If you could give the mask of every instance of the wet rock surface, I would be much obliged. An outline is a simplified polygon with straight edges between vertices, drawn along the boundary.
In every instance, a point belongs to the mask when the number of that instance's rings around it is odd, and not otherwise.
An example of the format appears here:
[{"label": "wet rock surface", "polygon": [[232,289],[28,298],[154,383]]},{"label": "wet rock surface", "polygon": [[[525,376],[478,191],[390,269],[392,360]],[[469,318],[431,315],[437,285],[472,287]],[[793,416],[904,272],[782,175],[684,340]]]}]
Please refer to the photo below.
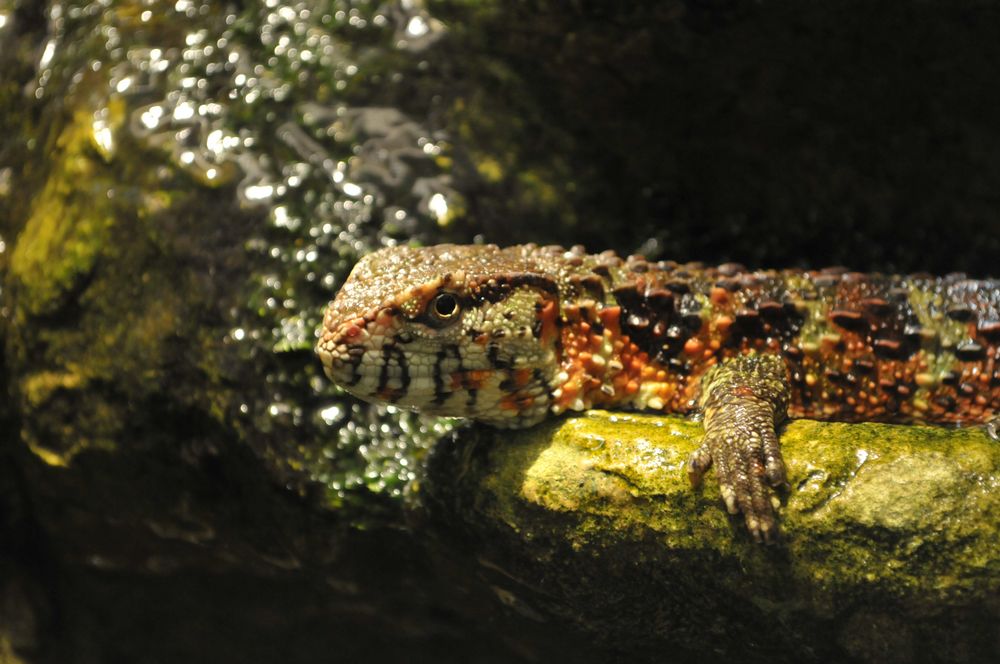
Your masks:
[{"label": "wet rock surface", "polygon": [[479,428],[438,447],[430,463],[431,504],[440,521],[470,535],[508,593],[536,611],[564,616],[621,653],[652,659],[664,651],[683,661],[987,661],[995,654],[1000,574],[997,483],[1000,478],[1000,446],[981,431],[949,431],[939,428],[792,422],[782,435],[791,488],[783,495],[781,543],[770,548],[753,544],[738,518],[726,517],[713,481],[697,493],[690,488],[682,463],[697,446],[701,426],[678,418],[595,412],[511,435]]},{"label": "wet rock surface", "polygon": [[[804,8],[641,2],[610,11],[556,3],[99,1],[34,3],[0,2],[0,534],[0,662],[178,661],[607,661],[608,657],[702,659],[726,650],[692,646],[708,624],[746,636],[750,655],[805,657],[830,652],[863,662],[885,657],[970,661],[997,651],[995,605],[977,599],[996,585],[996,556],[964,557],[995,519],[970,514],[991,492],[970,478],[993,463],[987,451],[963,460],[957,444],[983,445],[972,433],[942,433],[941,448],[890,464],[896,485],[867,479],[867,460],[836,501],[828,496],[850,457],[814,458],[819,475],[802,466],[786,514],[787,549],[750,548],[711,497],[674,486],[670,447],[640,434],[626,458],[587,457],[598,466],[581,470],[572,452],[526,467],[533,443],[498,447],[486,457],[498,468],[535,470],[522,489],[495,479],[472,491],[467,466],[441,461],[451,454],[483,455],[480,434],[462,430],[462,445],[443,448],[428,478],[420,479],[428,450],[456,424],[355,402],[329,385],[311,351],[321,312],[360,254],[396,242],[559,242],[663,257],[776,265],[843,263],[858,269],[989,273],[1000,248],[993,183],[1000,172],[993,109],[996,10],[916,6],[903,12],[851,3]],[[863,585],[853,573],[803,581],[823,550],[833,571],[893,565],[892,582]],[[571,476],[589,487],[585,500],[566,483]],[[714,581],[710,594],[680,570]],[[868,429],[833,428],[839,441]],[[673,421],[683,445],[695,429]],[[944,524],[916,544],[927,523]],[[585,435],[565,450],[597,444]],[[831,531],[844,546],[823,549]],[[939,614],[926,600],[937,587]],[[507,506],[484,512],[483,500]]]}]

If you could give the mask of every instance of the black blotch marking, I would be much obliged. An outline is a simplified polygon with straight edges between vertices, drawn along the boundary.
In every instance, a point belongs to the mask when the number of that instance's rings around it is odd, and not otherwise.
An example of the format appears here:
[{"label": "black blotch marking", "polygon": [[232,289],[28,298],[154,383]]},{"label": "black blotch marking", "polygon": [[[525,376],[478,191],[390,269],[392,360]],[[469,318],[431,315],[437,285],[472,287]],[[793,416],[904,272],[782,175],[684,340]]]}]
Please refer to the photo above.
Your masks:
[{"label": "black blotch marking", "polygon": [[462,371],[462,358],[457,346],[453,344],[449,344],[444,347],[438,352],[433,366],[434,398],[432,402],[437,405],[443,404],[451,394],[446,385],[444,379],[442,366],[444,362],[450,358],[458,361],[458,370]]},{"label": "black blotch marking", "polygon": [[954,306],[956,307],[949,308],[946,313],[949,318],[958,322],[969,322],[974,316],[974,312],[971,308],[964,306]]},{"label": "black blotch marking", "polygon": [[690,293],[691,289],[690,285],[686,282],[682,281],[672,281],[665,284],[666,288],[674,293],[679,294],[685,294]]},{"label": "black blotch marking", "polygon": [[474,289],[476,301],[483,302],[496,303],[504,299],[515,289],[526,286],[554,296],[558,298],[558,286],[555,280],[546,275],[534,273],[523,273],[519,274],[496,275],[488,281],[477,285]]},{"label": "black blotch marking", "polygon": [[362,377],[359,369],[365,354],[365,347],[358,345],[348,347],[347,353],[350,358],[350,362],[352,373],[351,379],[347,383],[348,386],[353,386],[359,383]]},{"label": "black blotch marking", "polygon": [[512,373],[508,372],[505,378],[500,381],[499,385],[499,389],[503,392],[507,393],[511,393],[515,391],[516,387],[516,381]]},{"label": "black blotch marking", "polygon": [[986,350],[983,346],[971,340],[967,340],[958,344],[955,350],[956,357],[960,360],[965,361],[977,361],[985,358]]},{"label": "black blotch marking", "polygon": [[759,311],[752,309],[744,309],[736,313],[734,323],[731,329],[731,333],[734,337],[757,338],[763,336],[763,322]]},{"label": "black blotch marking", "polygon": [[858,372],[864,374],[872,374],[875,368],[875,364],[873,361],[864,359],[857,359],[852,362],[852,368]]},{"label": "black blotch marking", "polygon": [[487,358],[492,368],[497,369],[505,369],[510,368],[510,362],[503,360],[499,357],[500,349],[500,345],[496,343],[489,343],[486,348]]},{"label": "black blotch marking", "polygon": [[855,332],[863,332],[867,330],[869,326],[867,321],[864,316],[860,312],[845,310],[835,310],[830,313],[829,318],[836,325],[844,329]]},{"label": "black blotch marking", "polygon": [[400,380],[400,388],[392,393],[389,398],[389,402],[396,402],[405,394],[411,381],[408,368],[408,363],[404,351],[393,344],[388,344],[382,348],[382,362],[376,392],[383,392],[387,387],[390,379],[389,370],[391,362],[394,358],[401,371]]},{"label": "black blotch marking", "polygon": [[867,312],[872,315],[880,317],[888,316],[893,311],[893,305],[888,301],[882,298],[874,297],[861,300],[859,304]]},{"label": "black blotch marking", "polygon": [[605,294],[605,281],[599,276],[592,274],[588,275],[574,275],[568,279],[569,285],[582,295],[584,294],[592,299],[599,302],[604,300]]},{"label": "black blotch marking", "polygon": [[[937,395],[934,399],[935,404],[946,410],[944,411],[952,412],[957,409],[957,400],[951,395]],[[970,397],[974,392],[974,388],[972,392],[965,395]]]},{"label": "black blotch marking", "polygon": [[977,335],[987,340],[991,344],[996,344],[1000,343],[1000,321],[992,320],[987,321],[981,321],[977,329]]},{"label": "black blotch marking", "polygon": [[734,279],[719,279],[715,284],[716,286],[725,290],[728,292],[735,292],[740,289],[740,285],[738,280]]},{"label": "black blotch marking", "polygon": [[543,321],[541,315],[545,305],[545,302],[539,301],[535,303],[535,317],[531,327],[533,336],[537,339],[541,337],[543,326]]},{"label": "black blotch marking", "polygon": [[[679,353],[689,334],[683,333],[672,337],[670,331],[681,331],[684,322],[677,312],[676,307],[677,300],[673,292],[664,288],[659,288],[645,292],[634,283],[617,287],[613,292],[615,299],[621,310],[619,322],[623,333],[642,350],[662,362],[672,355]],[[698,328],[702,324],[699,315]]]},{"label": "black blotch marking", "polygon": [[905,359],[910,354],[906,346],[901,341],[893,339],[876,339],[872,345],[873,350],[876,356],[886,359]]}]

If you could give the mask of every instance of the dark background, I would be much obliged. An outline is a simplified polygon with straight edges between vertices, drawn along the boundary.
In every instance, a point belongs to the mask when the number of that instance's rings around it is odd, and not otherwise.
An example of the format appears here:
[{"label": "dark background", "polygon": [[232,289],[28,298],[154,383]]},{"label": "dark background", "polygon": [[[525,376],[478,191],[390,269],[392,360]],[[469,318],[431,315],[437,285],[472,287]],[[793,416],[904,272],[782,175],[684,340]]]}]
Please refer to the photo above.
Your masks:
[{"label": "dark background", "polygon": [[[298,68],[261,35],[275,11],[258,2],[191,3],[206,10],[184,18],[156,5],[152,22],[138,22],[144,3],[15,3],[0,44],[0,256],[0,508],[0,662],[9,649],[31,662],[510,661],[664,659],[671,653],[628,653],[629,643],[601,643],[505,604],[460,532],[437,539],[403,499],[394,459],[414,464],[425,455],[429,431],[404,416],[373,412],[335,392],[322,377],[310,346],[323,307],[361,253],[388,242],[555,242],[684,261],[738,261],[753,267],[824,267],[1000,276],[1000,10],[995,2],[468,1],[428,0],[426,10],[447,29],[423,50],[396,49],[398,3],[384,2],[389,28],[358,29],[333,16],[350,2],[312,3],[315,21],[299,33],[275,20],[297,47],[319,26],[359,65],[355,74]],[[297,229],[275,227],[267,209],[239,199],[242,171],[210,186],[175,159],[181,134],[143,135],[124,124],[114,159],[83,150],[92,178],[66,183],[61,176],[64,128],[108,101],[107,74],[129,48],[183,47],[186,33],[204,29],[212,40],[224,31],[249,68],[258,65],[290,90],[251,104],[237,92],[217,126],[258,139],[251,154],[277,180],[306,159],[279,140],[286,122],[303,130],[320,154],[370,167],[348,172],[377,202],[359,212],[322,207],[333,186],[317,168],[280,203],[304,221]],[[93,265],[42,315],[10,269],[11,254],[49,183],[65,187],[66,209],[82,218],[112,191],[116,226]],[[441,137],[445,160],[427,160],[378,134],[334,139],[300,110],[308,106],[399,109],[418,132]],[[219,50],[158,77],[136,78],[149,87],[125,99],[126,113],[173,98],[184,75],[204,78],[201,101],[225,100],[234,87]],[[421,213],[418,178],[449,189],[456,215],[443,225]],[[97,438],[106,445],[76,455],[70,468],[48,467],[23,442],[41,440],[55,454]],[[89,380],[34,401],[26,396],[26,378],[81,374]],[[168,305],[170,333],[154,340],[128,324]],[[405,176],[388,183],[381,165],[395,156]],[[58,36],[50,73],[38,67],[47,43]],[[159,214],[138,215],[149,196],[165,202]],[[318,413],[341,405],[340,418],[329,424]],[[71,219],[64,243],[70,253],[78,239]],[[409,212],[398,224],[385,213],[394,205]],[[317,252],[319,266],[295,258],[306,249]],[[334,490],[329,479],[354,478],[351,488]],[[237,325],[247,333],[240,344],[228,335]],[[367,16],[383,4],[357,2]],[[126,43],[116,51],[108,26]],[[197,130],[183,138],[200,148]]]},{"label": "dark background", "polygon": [[[514,196],[472,199],[472,227],[491,240],[513,237],[631,251],[641,247],[658,257],[715,262],[734,260],[756,267],[845,265],[858,270],[944,273],[959,270],[982,276],[995,274],[1000,243],[1000,91],[993,78],[1000,62],[999,13],[994,3],[732,2],[533,3],[512,3],[441,47],[451,51],[454,68],[496,59],[505,66],[485,87],[492,111],[473,140],[480,140],[503,115],[517,117],[516,129],[497,137],[518,153],[519,168],[538,169],[563,199],[545,217],[532,202],[519,206],[517,177],[502,182]],[[456,78],[481,84],[484,73],[498,70],[485,66],[469,77],[459,68]]]}]

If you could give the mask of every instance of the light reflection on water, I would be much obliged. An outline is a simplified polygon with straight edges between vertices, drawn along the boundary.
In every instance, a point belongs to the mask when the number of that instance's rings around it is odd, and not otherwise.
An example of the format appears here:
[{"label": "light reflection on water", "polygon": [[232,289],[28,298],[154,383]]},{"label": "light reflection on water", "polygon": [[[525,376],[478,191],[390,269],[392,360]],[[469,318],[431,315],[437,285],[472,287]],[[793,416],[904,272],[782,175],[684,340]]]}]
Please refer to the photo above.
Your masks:
[{"label": "light reflection on water", "polygon": [[[55,1],[47,11],[48,39],[39,54],[38,75],[31,92],[38,100],[67,87],[104,85],[105,105],[94,113],[91,141],[106,161],[114,158],[121,142],[117,132],[126,131],[201,185],[236,195],[247,211],[260,211],[266,222],[245,246],[256,270],[243,307],[233,311],[228,343],[235,345],[242,360],[261,368],[263,394],[248,394],[232,411],[246,423],[242,430],[295,441],[311,475],[339,494],[361,485],[398,496],[415,476],[414,457],[453,426],[448,421],[421,420],[411,413],[357,403],[329,384],[310,355],[322,311],[358,256],[377,247],[413,238],[433,239],[434,228],[447,223],[452,210],[462,205],[438,159],[447,151],[446,137],[387,102],[365,106],[366,88],[376,82],[379,100],[404,79],[377,73],[381,57],[405,64],[444,36],[447,29],[418,2],[270,1],[244,9],[195,0],[112,2],[107,0],[78,5]],[[109,110],[116,99],[125,106],[125,122],[116,122]],[[9,15],[0,13],[0,32]]]}]

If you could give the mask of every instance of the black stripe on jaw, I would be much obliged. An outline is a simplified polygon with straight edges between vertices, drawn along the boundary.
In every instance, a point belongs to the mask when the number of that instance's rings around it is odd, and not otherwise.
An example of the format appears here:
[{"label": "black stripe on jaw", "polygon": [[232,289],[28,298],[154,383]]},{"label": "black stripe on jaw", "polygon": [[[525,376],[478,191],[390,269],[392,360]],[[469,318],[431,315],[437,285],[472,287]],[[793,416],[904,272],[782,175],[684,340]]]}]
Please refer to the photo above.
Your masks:
[{"label": "black stripe on jaw", "polygon": [[358,384],[362,380],[362,375],[359,370],[366,352],[364,346],[356,345],[348,348],[347,353],[350,359],[349,362],[351,369],[351,379],[345,383],[348,386],[353,386]]},{"label": "black stripe on jaw", "polygon": [[512,368],[512,362],[500,358],[500,344],[493,342],[487,344],[486,350],[487,359],[492,369],[508,369]]},{"label": "black stripe on jaw", "polygon": [[441,349],[437,354],[433,368],[434,394],[433,404],[438,405],[442,405],[452,393],[446,389],[442,366],[445,361],[450,357],[458,361],[458,370],[462,371],[462,358],[457,345],[452,344],[448,344]]},{"label": "black stripe on jaw", "polygon": [[383,347],[382,352],[382,361],[376,393],[384,393],[388,385],[390,379],[389,370],[391,362],[394,358],[401,370],[400,381],[400,389],[393,389],[388,401],[395,402],[406,394],[410,381],[410,377],[405,352],[392,343]]}]

